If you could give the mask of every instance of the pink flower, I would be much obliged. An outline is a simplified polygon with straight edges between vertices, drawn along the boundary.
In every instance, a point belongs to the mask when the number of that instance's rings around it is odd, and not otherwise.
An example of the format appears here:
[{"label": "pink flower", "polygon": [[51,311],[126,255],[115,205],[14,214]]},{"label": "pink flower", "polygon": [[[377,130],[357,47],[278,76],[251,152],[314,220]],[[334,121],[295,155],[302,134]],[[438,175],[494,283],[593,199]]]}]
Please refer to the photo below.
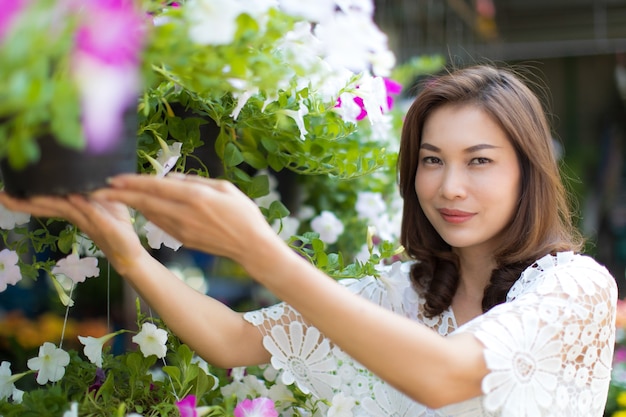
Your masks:
[{"label": "pink flower", "polygon": [[252,400],[246,399],[240,402],[234,409],[234,417],[278,417],[278,413],[272,400],[265,397],[260,397]]},{"label": "pink flower", "polygon": [[85,15],[76,34],[75,51],[89,55],[105,63],[118,66],[130,63],[138,64],[144,41],[144,35],[145,19],[142,14],[136,10],[133,2],[125,0],[98,0],[84,3]]},{"label": "pink flower", "polygon": [[122,137],[124,114],[130,109],[134,112],[141,81],[139,69],[141,56],[147,25],[147,17],[135,7],[131,0],[94,0],[84,3],[79,27],[76,34],[75,47],[73,53],[73,74],[81,96],[83,128],[87,143],[87,149],[95,153],[107,152],[113,148]]},{"label": "pink flower", "polygon": [[177,405],[181,417],[198,417],[198,413],[196,409],[196,397],[193,395],[189,395],[176,403],[176,407]]},{"label": "pink flower", "polygon": [[0,8],[0,42],[3,38],[8,31],[13,21],[19,13],[25,4],[25,0],[12,0],[4,2]]},{"label": "pink flower", "polygon": [[[384,78],[384,83],[387,93],[387,109],[392,109],[394,102],[394,96],[400,94],[402,88],[401,84],[388,78]],[[356,118],[357,121],[364,119],[367,115],[363,98],[356,95],[353,99],[356,104],[360,107],[361,111]],[[341,98],[339,98],[336,107],[341,107]]]}]

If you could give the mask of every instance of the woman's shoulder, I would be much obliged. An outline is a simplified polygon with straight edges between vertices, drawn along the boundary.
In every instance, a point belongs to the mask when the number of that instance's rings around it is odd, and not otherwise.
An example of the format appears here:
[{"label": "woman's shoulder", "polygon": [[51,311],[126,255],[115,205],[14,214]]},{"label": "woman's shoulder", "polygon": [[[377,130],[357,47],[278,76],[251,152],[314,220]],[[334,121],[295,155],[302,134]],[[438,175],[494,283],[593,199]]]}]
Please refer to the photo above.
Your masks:
[{"label": "woman's shoulder", "polygon": [[615,280],[608,270],[593,258],[585,254],[570,252],[558,252],[554,254],[548,254],[536,260],[524,270],[507,295],[507,301],[511,301],[523,294],[529,292],[547,293],[560,290],[574,296],[583,293],[587,294],[603,289],[613,289],[616,285]]}]

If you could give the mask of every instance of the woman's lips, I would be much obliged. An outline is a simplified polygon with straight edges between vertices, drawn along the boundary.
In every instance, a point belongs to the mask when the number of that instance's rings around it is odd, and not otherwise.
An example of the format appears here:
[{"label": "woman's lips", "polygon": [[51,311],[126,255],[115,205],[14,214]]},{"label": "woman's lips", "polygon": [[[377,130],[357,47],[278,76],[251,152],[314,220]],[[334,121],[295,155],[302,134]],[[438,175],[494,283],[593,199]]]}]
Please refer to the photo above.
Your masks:
[{"label": "woman's lips", "polygon": [[467,212],[459,210],[449,209],[438,209],[439,213],[446,222],[457,224],[465,222],[471,219],[474,215],[474,213]]}]

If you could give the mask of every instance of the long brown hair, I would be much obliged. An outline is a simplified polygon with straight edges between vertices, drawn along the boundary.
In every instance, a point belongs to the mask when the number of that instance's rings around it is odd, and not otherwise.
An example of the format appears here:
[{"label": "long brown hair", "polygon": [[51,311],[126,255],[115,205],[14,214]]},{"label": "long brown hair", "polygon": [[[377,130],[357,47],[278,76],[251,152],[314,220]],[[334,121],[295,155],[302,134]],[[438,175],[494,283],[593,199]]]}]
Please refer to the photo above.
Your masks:
[{"label": "long brown hair", "polygon": [[485,111],[503,130],[513,145],[521,167],[521,191],[518,210],[508,227],[498,250],[494,255],[497,267],[492,272],[489,284],[485,290],[482,303],[483,311],[505,301],[506,294],[525,268],[544,255],[566,250],[579,251],[582,246],[582,238],[573,224],[567,192],[562,182],[553,147],[552,138],[544,110],[538,98],[512,71],[485,65],[480,65],[459,70],[427,80],[408,111],[403,126],[398,162],[400,192],[404,200],[401,241],[410,257],[419,261],[412,266],[411,277],[414,283],[425,290],[426,312],[431,317],[439,314],[450,306],[458,285],[459,277],[458,259],[449,246],[439,235],[427,219],[418,201],[415,189],[415,177],[418,173],[418,157],[424,123],[433,110],[445,105],[473,105]]}]

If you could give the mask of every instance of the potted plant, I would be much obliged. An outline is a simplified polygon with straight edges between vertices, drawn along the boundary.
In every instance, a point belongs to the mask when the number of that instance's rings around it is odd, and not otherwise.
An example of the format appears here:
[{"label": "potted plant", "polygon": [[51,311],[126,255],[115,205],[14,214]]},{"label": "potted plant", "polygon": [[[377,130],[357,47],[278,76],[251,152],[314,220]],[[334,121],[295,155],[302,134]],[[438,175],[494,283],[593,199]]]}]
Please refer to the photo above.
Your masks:
[{"label": "potted plant", "polygon": [[43,193],[61,194],[73,191],[85,191],[104,185],[104,179],[112,174],[136,170],[136,104],[138,95],[143,89],[145,68],[142,56],[149,30],[145,13],[135,4],[126,0],[80,2],[74,0],[52,1],[48,0],[36,1],[24,0],[9,3],[0,16],[0,101],[0,153],[4,183],[8,192],[21,196]]}]

